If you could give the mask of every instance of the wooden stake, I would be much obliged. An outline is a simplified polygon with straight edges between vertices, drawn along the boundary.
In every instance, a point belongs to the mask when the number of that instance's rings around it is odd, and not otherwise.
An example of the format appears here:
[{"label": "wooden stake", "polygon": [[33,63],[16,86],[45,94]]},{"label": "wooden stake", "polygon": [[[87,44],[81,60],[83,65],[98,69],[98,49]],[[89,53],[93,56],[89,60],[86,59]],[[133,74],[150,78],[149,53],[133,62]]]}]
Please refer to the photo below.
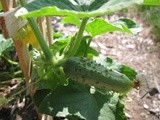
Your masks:
[{"label": "wooden stake", "polygon": [[6,12],[9,10],[8,4],[8,0],[1,0],[2,8],[3,6],[3,11]]},{"label": "wooden stake", "polygon": [[19,60],[22,70],[26,79],[26,83],[28,86],[29,83],[30,75],[29,71],[30,72],[29,68],[30,70],[31,60],[29,54],[28,47],[21,42],[22,41],[15,39],[17,40],[13,40],[14,42],[15,47]]},{"label": "wooden stake", "polygon": [[53,40],[53,33],[52,35],[53,31],[51,22],[51,18],[48,16],[47,15],[46,20],[47,34],[47,38],[49,46],[52,44]]},{"label": "wooden stake", "polygon": [[38,18],[38,24],[42,34],[44,37],[46,41],[47,36],[46,33],[46,19],[45,21],[44,17],[40,17],[42,18]]},{"label": "wooden stake", "polygon": [[14,9],[14,6],[15,0],[9,0],[9,5],[8,3],[9,9],[10,11],[13,7]]}]

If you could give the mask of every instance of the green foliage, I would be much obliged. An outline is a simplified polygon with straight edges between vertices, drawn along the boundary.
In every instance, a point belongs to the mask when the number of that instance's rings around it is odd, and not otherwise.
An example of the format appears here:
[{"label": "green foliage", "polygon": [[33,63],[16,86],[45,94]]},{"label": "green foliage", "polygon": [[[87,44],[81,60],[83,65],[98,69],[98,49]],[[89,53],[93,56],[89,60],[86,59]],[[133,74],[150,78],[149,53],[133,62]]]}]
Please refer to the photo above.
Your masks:
[{"label": "green foliage", "polygon": [[[122,9],[127,8],[133,5],[141,3],[147,4],[151,4],[149,0],[123,0],[119,1],[115,0],[44,0],[35,0],[26,5],[17,12],[15,16],[20,16],[23,18],[28,18],[32,28],[42,48],[43,52],[34,49],[31,51],[33,60],[33,67],[31,80],[37,83],[37,88],[38,88],[34,97],[35,104],[40,112],[54,116],[65,117],[72,119],[76,118],[90,120],[127,120],[123,111],[124,106],[120,101],[120,96],[119,92],[124,93],[135,86],[135,80],[137,72],[129,67],[115,62],[111,58],[105,57],[102,60],[97,51],[90,47],[90,43],[95,36],[106,33],[115,31],[126,32],[132,34],[142,31],[131,19],[121,19],[111,23],[99,17],[102,15],[111,14]],[[57,35],[53,45],[49,48],[42,44],[44,41],[35,22],[30,18],[32,17],[49,16],[47,15],[65,17],[62,21],[63,24],[71,24],[77,26],[78,30],[74,35],[70,36]],[[106,83],[102,85],[107,89],[100,89],[94,82]],[[80,79],[82,80],[81,84],[77,83]],[[87,87],[85,81],[89,81]],[[82,71],[77,72],[80,68]],[[21,4],[25,2],[21,0]],[[52,59],[48,63],[48,59]],[[80,57],[83,57],[81,62]]]},{"label": "green foliage", "polygon": [[[44,99],[39,103],[39,111],[43,113],[49,114],[55,116],[62,116],[64,117],[70,115],[76,115],[87,120],[116,120],[116,115],[120,114],[119,115],[119,119],[121,119],[122,115],[121,117],[120,115],[123,110],[122,108],[120,111],[118,111],[116,105],[117,107],[119,103],[118,100],[118,94],[108,93],[106,95],[102,95],[102,94],[96,91],[94,94],[91,94],[89,88],[82,85],[78,84],[75,82],[70,81],[70,85],[65,87],[61,86],[57,87],[55,90],[50,92],[45,95],[47,96],[42,98]],[[38,90],[36,94],[35,96],[38,96]]]},{"label": "green foliage", "polygon": [[6,68],[4,69],[0,69],[0,82],[6,80],[7,80],[12,78],[21,76],[21,72],[17,61],[17,57],[14,56],[16,56],[15,51],[13,46],[13,42],[11,38],[7,39],[4,38],[2,34],[0,34],[0,63],[1,61],[0,67],[2,68]]},{"label": "green foliage", "polygon": [[[112,23],[110,23],[105,20],[101,18],[91,19],[86,26],[85,29],[91,37],[95,37],[96,36],[104,33],[117,31],[130,33],[132,34],[136,34],[141,31],[141,29],[136,23],[129,19],[121,19],[117,20]],[[66,24],[67,23],[72,24],[78,26],[80,26],[80,22],[78,18],[74,17],[65,17],[62,21],[62,23]]]},{"label": "green foliage", "polygon": [[0,36],[0,57],[3,53],[4,52],[11,47],[12,47],[13,43],[12,39],[5,39],[1,33]]},{"label": "green foliage", "polygon": [[[17,60],[17,59],[13,45],[13,42],[11,38],[7,39],[4,38],[2,34],[0,34],[0,87],[2,87],[3,88],[6,83],[6,79],[8,84],[8,80],[12,79],[16,77],[22,77],[22,72],[19,67]],[[10,101],[9,96],[4,96],[4,95],[0,93],[0,106],[6,105],[9,101]]]},{"label": "green foliage", "polygon": [[[138,3],[142,3],[142,0],[123,0],[119,1],[115,0],[92,0],[88,1],[80,0],[73,1],[75,0],[46,0],[36,0],[30,3],[25,6],[26,10],[24,12],[24,9],[21,9],[19,13],[17,13],[18,16],[22,14],[23,14],[22,17],[29,17],[53,15],[56,16],[72,16],[80,18],[93,17],[94,17],[106,14],[110,14],[114,12]],[[26,12],[28,11],[29,13]]]},{"label": "green foliage", "polygon": [[8,101],[4,96],[0,94],[0,106],[3,105],[7,104],[8,102]]},{"label": "green foliage", "polygon": [[[99,35],[103,33],[118,31],[130,33],[132,34],[133,33],[137,34],[136,33],[142,30],[131,20],[129,19],[121,19],[116,21],[112,23],[108,23],[108,22],[101,18],[98,18],[94,19],[95,20],[89,22],[86,26],[86,30],[92,37],[96,37],[94,36]],[[136,31],[132,31],[135,29],[137,28],[137,30]]]},{"label": "green foliage", "polygon": [[118,101],[117,105],[116,103],[116,108],[117,108],[115,112],[114,111],[116,118],[116,120],[120,120],[118,119],[121,118],[121,120],[127,120],[127,117],[125,115],[124,110],[123,112],[124,106],[121,102],[120,104],[120,101]]}]

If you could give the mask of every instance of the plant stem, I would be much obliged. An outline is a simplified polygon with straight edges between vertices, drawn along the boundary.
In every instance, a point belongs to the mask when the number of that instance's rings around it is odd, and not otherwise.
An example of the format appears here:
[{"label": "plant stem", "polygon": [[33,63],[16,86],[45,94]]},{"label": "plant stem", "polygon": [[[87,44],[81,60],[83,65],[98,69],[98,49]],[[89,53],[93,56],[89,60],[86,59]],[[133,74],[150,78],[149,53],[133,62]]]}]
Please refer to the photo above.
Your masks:
[{"label": "plant stem", "polygon": [[[43,52],[45,56],[47,61],[52,62],[52,54],[48,46],[47,47],[47,43],[45,41],[43,36],[42,35],[36,22],[33,18],[29,18],[27,19],[31,27],[32,28],[35,35],[38,41]],[[23,6],[27,4],[26,0],[20,0],[21,5]]]},{"label": "plant stem", "polygon": [[42,35],[36,22],[33,18],[28,18],[28,21],[33,30],[36,37],[40,45],[45,56],[47,60],[48,61],[52,61],[52,54],[49,48]]},{"label": "plant stem", "polygon": [[9,58],[2,54],[1,57],[2,57],[9,63],[13,65],[19,65],[18,62],[13,61]]},{"label": "plant stem", "polygon": [[85,18],[83,19],[78,32],[73,44],[73,46],[71,46],[69,53],[64,57],[67,58],[75,55],[77,51],[78,50],[82,39],[83,33],[85,29],[86,23],[87,25],[88,18]]}]

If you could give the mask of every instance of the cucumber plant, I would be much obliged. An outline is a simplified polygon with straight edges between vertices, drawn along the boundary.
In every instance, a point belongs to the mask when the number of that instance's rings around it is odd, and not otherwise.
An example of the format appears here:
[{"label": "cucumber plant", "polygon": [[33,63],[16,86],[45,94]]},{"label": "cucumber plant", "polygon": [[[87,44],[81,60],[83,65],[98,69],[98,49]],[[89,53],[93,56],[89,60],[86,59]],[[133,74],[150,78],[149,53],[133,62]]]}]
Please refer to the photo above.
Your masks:
[{"label": "cucumber plant", "polygon": [[[136,23],[129,19],[125,18],[117,20],[111,23],[99,16],[108,15],[125,8],[128,8],[133,5],[140,4],[160,4],[155,0],[123,0],[119,1],[115,0],[87,0],[89,1],[81,0],[35,0],[29,3],[24,0],[20,0],[20,2],[23,7],[17,11],[16,16],[28,19],[28,21],[39,43],[40,49],[33,48],[30,52],[31,52],[33,63],[31,81],[36,83],[37,90],[34,96],[34,101],[39,111],[43,113],[55,116],[65,117],[69,119],[103,120],[125,120],[127,119],[123,111],[124,105],[120,101],[121,96],[126,95],[129,90],[134,87],[137,87],[136,80],[137,72],[128,66],[116,63],[110,57],[100,57],[98,52],[94,48],[90,47],[90,43],[95,36],[114,31],[124,32],[132,34],[142,31]],[[58,16],[62,17],[62,24],[71,24],[77,27],[77,32],[70,36],[59,36],[54,40],[54,44],[48,47],[35,21],[35,17],[41,17],[44,16]]]}]

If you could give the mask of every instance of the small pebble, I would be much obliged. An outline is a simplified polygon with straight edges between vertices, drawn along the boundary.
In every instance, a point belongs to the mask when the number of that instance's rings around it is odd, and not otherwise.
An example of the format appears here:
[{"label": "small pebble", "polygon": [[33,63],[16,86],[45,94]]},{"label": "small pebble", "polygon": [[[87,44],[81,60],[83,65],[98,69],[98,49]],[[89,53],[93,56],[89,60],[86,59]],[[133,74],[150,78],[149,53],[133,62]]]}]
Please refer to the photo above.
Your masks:
[{"label": "small pebble", "polygon": [[149,106],[147,104],[143,104],[143,106],[145,109],[149,109]]}]

